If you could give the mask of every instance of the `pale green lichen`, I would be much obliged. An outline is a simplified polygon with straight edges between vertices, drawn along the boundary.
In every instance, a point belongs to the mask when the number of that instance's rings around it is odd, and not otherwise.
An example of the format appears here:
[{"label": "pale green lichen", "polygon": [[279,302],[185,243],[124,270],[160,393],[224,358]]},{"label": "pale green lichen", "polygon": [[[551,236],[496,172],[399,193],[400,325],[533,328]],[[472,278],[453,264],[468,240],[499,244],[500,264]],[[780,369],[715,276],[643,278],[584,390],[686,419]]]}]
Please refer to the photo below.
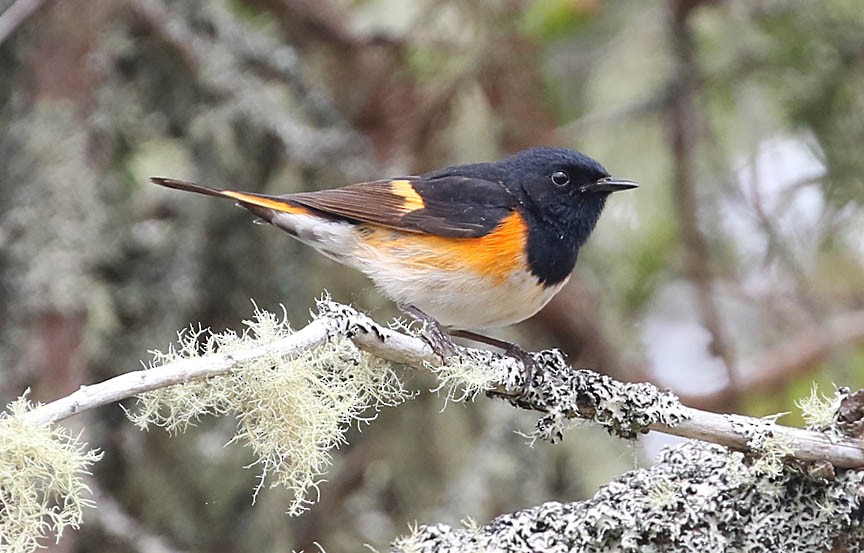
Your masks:
[{"label": "pale green lichen", "polygon": [[766,477],[769,479],[777,477],[783,472],[787,460],[793,457],[795,451],[794,444],[790,438],[784,435],[773,434],[764,438],[759,449],[752,452],[753,460],[752,470],[758,475]]},{"label": "pale green lichen", "polygon": [[646,487],[646,498],[653,509],[658,511],[668,507],[674,506],[679,499],[681,492],[679,485],[666,477],[660,476]]},{"label": "pale green lichen", "polygon": [[[493,551],[505,551],[501,549],[489,548],[480,545],[482,527],[470,518],[461,520],[462,528],[458,530],[459,538],[450,542],[446,536],[443,542],[436,544],[435,552],[482,553],[489,553]],[[437,534],[436,530],[440,527],[442,535],[451,530],[446,525],[420,526],[415,523],[409,526],[410,534],[395,539],[391,545],[391,551],[397,551],[401,553],[427,553],[429,549],[426,543],[429,534]]]},{"label": "pale green lichen", "polygon": [[439,383],[432,391],[437,393],[443,391],[446,401],[464,402],[473,400],[477,394],[491,389],[501,373],[492,363],[484,362],[465,356],[461,356],[448,360],[446,365],[430,369],[438,379]]},{"label": "pale green lichen", "polygon": [[808,428],[816,430],[822,430],[833,426],[836,421],[837,412],[842,396],[838,394],[831,398],[819,393],[817,384],[814,382],[811,387],[810,396],[795,401],[796,406],[801,410],[802,416]]},{"label": "pale green lichen", "polygon": [[[387,363],[359,350],[347,339],[335,339],[320,347],[294,358],[270,356],[246,363],[227,374],[182,384],[146,393],[138,398],[138,410],[129,417],[140,429],[154,425],[172,432],[181,432],[204,415],[234,415],[238,422],[235,436],[230,440],[251,447],[257,460],[250,465],[258,468],[260,479],[255,494],[263,487],[284,486],[294,493],[288,513],[297,515],[313,502],[308,498],[331,463],[331,449],[345,443],[345,431],[352,422],[368,422],[381,407],[397,405],[409,395]],[[154,352],[153,367],[184,358],[204,358],[215,353],[228,354],[269,345],[292,332],[285,319],[257,309],[254,319],[245,322],[247,330],[240,334],[231,331],[215,334],[198,330],[182,333],[177,345],[166,352]]]},{"label": "pale green lichen", "polygon": [[420,535],[419,528],[419,524],[415,522],[416,523],[409,524],[409,533],[406,535],[398,537],[392,542],[392,550],[398,551],[401,553],[419,553],[423,552],[423,547],[419,542]]},{"label": "pale green lichen", "polygon": [[33,552],[43,540],[50,538],[59,539],[66,527],[77,528],[81,524],[83,508],[93,506],[92,502],[83,496],[89,489],[82,478],[89,474],[89,467],[102,456],[98,451],[88,449],[78,436],[59,426],[30,423],[22,416],[33,407],[24,395],[9,405],[7,411],[0,415],[0,550],[11,553]]},{"label": "pale green lichen", "polygon": [[748,473],[753,475],[755,479],[765,481],[778,476],[783,472],[787,460],[793,457],[795,451],[794,442],[786,435],[776,432],[778,419],[787,413],[779,413],[758,419],[752,419],[736,415],[725,415],[726,419],[730,421],[734,430],[739,434],[747,439],[747,446],[750,450],[748,456],[751,462]]},{"label": "pale green lichen", "polygon": [[[457,352],[442,365],[427,364],[426,368],[435,375],[439,382],[431,391],[435,393],[443,393],[446,402],[465,402],[474,400],[478,394],[493,389],[496,384],[506,377],[508,368],[516,363],[513,359],[494,355],[490,351],[478,350],[468,350],[457,346]],[[389,327],[393,330],[420,337],[424,336],[428,333],[427,323],[408,319],[398,318],[390,322]]]}]

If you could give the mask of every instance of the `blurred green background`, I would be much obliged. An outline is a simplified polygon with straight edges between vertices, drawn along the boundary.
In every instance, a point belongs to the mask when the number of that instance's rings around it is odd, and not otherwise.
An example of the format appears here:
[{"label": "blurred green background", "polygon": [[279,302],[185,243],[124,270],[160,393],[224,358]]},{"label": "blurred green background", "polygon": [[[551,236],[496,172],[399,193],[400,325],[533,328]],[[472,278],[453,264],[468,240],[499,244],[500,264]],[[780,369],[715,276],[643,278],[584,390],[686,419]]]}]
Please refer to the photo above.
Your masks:
[{"label": "blurred green background", "polygon": [[[150,348],[164,348],[185,325],[239,329],[255,303],[275,311],[282,303],[298,328],[323,290],[385,321],[397,313],[363,276],[338,266],[229,204],[153,187],[147,177],[158,174],[271,194],[307,190],[497,158],[531,145],[560,145],[587,152],[619,177],[638,180],[642,188],[612,198],[566,289],[534,320],[498,333],[529,347],[561,346],[574,363],[629,380],[649,380],[679,393],[691,406],[759,415],[792,410],[782,422],[800,424],[793,402],[816,381],[829,396],[833,384],[861,387],[864,380],[864,10],[858,0],[609,1],[591,0],[242,0],[209,2],[146,0],[0,1],[0,402],[7,403],[31,387],[34,400],[50,401],[81,386],[138,368]],[[484,398],[442,410],[443,398],[426,393],[350,435],[350,445],[338,451],[317,505],[300,518],[286,518],[287,491],[267,490],[250,506],[256,472],[241,468],[252,459],[240,446],[224,447],[235,422],[210,419],[180,438],[136,431],[115,405],[67,421],[105,454],[93,477],[101,508],[90,511],[81,532],[66,534],[50,551],[262,551],[360,551],[366,542],[382,550],[412,523],[479,521],[549,500],[571,501],[589,497],[605,480],[650,459],[666,439],[652,435],[636,444],[620,443],[591,427],[574,428],[560,445],[528,444],[514,430],[529,431],[536,417]],[[429,389],[431,378],[405,372],[412,388]]]}]

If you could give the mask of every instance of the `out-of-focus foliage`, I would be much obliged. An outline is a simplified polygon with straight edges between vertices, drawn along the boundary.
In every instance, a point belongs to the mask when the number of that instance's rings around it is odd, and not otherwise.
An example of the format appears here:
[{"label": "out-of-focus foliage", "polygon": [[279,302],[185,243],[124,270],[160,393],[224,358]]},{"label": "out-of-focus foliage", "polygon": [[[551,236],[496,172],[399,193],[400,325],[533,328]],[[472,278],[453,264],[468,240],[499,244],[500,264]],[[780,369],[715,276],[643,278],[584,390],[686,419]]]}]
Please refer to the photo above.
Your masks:
[{"label": "out-of-focus foliage", "polygon": [[[271,311],[283,302],[294,328],[301,326],[322,289],[383,319],[396,313],[362,276],[336,265],[272,228],[251,224],[248,214],[216,200],[186,196],[147,184],[148,176],[163,175],[271,194],[315,189],[501,156],[529,145],[552,144],[576,148],[599,160],[615,175],[640,181],[639,190],[613,195],[568,287],[534,322],[498,332],[527,346],[565,347],[575,364],[667,385],[697,405],[761,414],[796,410],[792,399],[808,395],[812,383],[864,386],[864,331],[850,323],[864,307],[864,158],[858,151],[864,134],[864,13],[856,0],[601,2],[590,0],[403,1],[197,0],[48,1],[0,44],[0,402],[7,403],[32,386],[34,400],[49,401],[85,384],[136,368],[148,349],[170,342],[176,329],[199,323],[215,329],[234,328],[250,311],[249,297]],[[383,411],[371,427],[349,430],[349,445],[337,451],[316,507],[295,520],[285,516],[293,497],[279,490],[266,490],[249,506],[255,474],[237,468],[255,460],[244,448],[223,447],[236,430],[229,422],[206,420],[178,440],[135,430],[115,407],[78,417],[88,442],[106,453],[95,469],[96,482],[148,531],[177,548],[198,551],[313,549],[316,540],[330,552],[358,550],[363,542],[383,549],[413,521],[459,523],[554,500],[582,499],[660,445],[650,435],[637,452],[588,427],[559,445],[528,445],[512,429],[529,430],[535,418],[483,398],[442,411],[444,391]],[[112,538],[112,521],[91,512],[81,532],[63,535],[70,550],[134,551],[136,538]],[[694,214],[706,249],[696,260],[681,222]],[[682,167],[689,167],[691,204],[680,201]],[[689,94],[694,117],[676,120],[682,94]],[[677,152],[671,139],[683,128],[691,139]],[[410,385],[425,391],[434,380],[418,374]],[[719,313],[719,330],[707,322],[706,305]]]},{"label": "out-of-focus foliage", "polygon": [[579,27],[595,18],[600,8],[600,3],[596,0],[535,0],[526,8],[523,18],[525,31],[528,35],[544,41],[568,36],[578,31]]},{"label": "out-of-focus foliage", "polygon": [[[864,37],[860,34],[864,24],[864,13],[857,2],[848,0],[825,3],[822,7],[811,3],[796,3],[795,9],[768,6],[763,13],[756,12],[756,23],[764,34],[764,76],[789,121],[813,132],[817,138],[828,173],[824,188],[828,200],[841,205],[849,201],[864,202],[864,182],[859,144],[864,140],[864,97],[860,94],[864,86]],[[809,29],[803,35],[800,29]]]}]

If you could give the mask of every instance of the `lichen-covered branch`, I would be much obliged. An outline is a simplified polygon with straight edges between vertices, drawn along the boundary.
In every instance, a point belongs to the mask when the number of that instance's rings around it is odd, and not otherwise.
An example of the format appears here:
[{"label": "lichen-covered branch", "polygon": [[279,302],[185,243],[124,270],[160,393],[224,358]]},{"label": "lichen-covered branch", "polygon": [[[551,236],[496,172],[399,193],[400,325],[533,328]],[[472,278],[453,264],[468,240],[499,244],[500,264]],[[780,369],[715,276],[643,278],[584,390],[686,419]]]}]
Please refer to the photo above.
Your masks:
[{"label": "lichen-covered branch", "polygon": [[715,445],[692,441],[662,453],[653,467],[627,472],[601,488],[594,497],[586,501],[567,503],[552,502],[495,518],[487,525],[455,528],[442,524],[419,526],[408,536],[395,541],[391,552],[450,553],[475,551],[576,553],[608,551],[627,552],[662,551],[676,552],[743,551],[754,553],[789,553],[822,552],[837,546],[842,551],[859,551],[864,544],[860,511],[864,494],[864,472],[848,470],[829,478],[805,472],[796,467],[778,464]]},{"label": "lichen-covered branch", "polygon": [[56,422],[84,411],[112,403],[150,391],[200,379],[224,374],[251,360],[273,356],[290,356],[315,347],[325,342],[327,338],[327,319],[318,319],[306,327],[272,344],[229,354],[215,353],[205,358],[182,359],[157,367],[126,373],[94,385],[81,387],[75,392],[67,396],[29,411],[25,416],[27,421],[37,425]]},{"label": "lichen-covered branch", "polygon": [[[864,395],[841,390],[833,401],[812,396],[807,405],[812,431],[785,427],[775,421],[709,413],[683,406],[675,396],[646,383],[624,383],[591,371],[571,369],[557,350],[536,353],[529,383],[524,381],[526,370],[518,360],[489,351],[461,348],[447,360],[437,357],[422,335],[403,325],[385,328],[351,307],[323,299],[318,304],[318,315],[299,332],[271,313],[259,311],[244,333],[188,331],[166,352],[155,352],[150,367],[83,388],[55,402],[6,415],[0,430],[16,428],[50,431],[52,423],[86,410],[136,395],[139,407],[129,416],[139,427],[159,426],[175,433],[208,414],[236,416],[238,423],[234,440],[253,448],[260,474],[259,487],[281,485],[295,492],[289,513],[300,514],[310,502],[309,495],[329,468],[332,449],[345,441],[344,431],[354,421],[370,421],[368,413],[411,397],[385,360],[435,372],[452,399],[465,399],[483,390],[518,407],[541,412],[533,437],[556,442],[575,418],[601,424],[609,433],[628,440],[652,429],[721,445],[692,444],[666,454],[657,467],[625,475],[603,489],[592,502],[568,505],[550,504],[499,518],[483,529],[456,530],[442,526],[424,527],[396,544],[397,550],[427,551],[494,550],[599,550],[610,545],[626,551],[645,543],[674,543],[687,552],[724,544],[749,545],[751,529],[768,525],[776,535],[805,535],[804,543],[828,544],[840,529],[853,530],[864,473],[847,469],[864,467],[864,450],[859,439],[864,413]],[[810,508],[809,517],[781,530],[764,520],[791,496],[800,502],[789,502],[781,521],[801,519],[801,509]],[[85,452],[73,481],[96,459],[95,452]],[[745,498],[751,502],[744,514],[734,510]],[[16,443],[23,431],[5,436]],[[56,526],[77,524],[77,517]]]},{"label": "lichen-covered branch", "polygon": [[838,467],[864,467],[864,447],[859,440],[783,426],[770,421],[705,412],[682,405],[675,396],[646,383],[623,383],[587,370],[573,370],[558,352],[548,351],[535,354],[539,370],[535,371],[533,381],[524,389],[522,364],[516,360],[490,351],[460,348],[457,357],[444,364],[422,337],[382,326],[351,307],[326,300],[319,302],[319,315],[309,325],[270,344],[227,354],[218,352],[202,357],[178,360],[154,368],[124,374],[101,383],[84,387],[66,397],[27,412],[27,419],[37,424],[55,422],[83,411],[153,390],[193,380],[225,374],[255,359],[278,356],[289,357],[315,348],[337,337],[348,337],[359,348],[377,357],[416,368],[435,370],[443,381],[457,384],[474,377],[476,388],[490,389],[492,395],[502,397],[519,407],[544,412],[535,429],[535,437],[555,441],[561,439],[568,424],[575,419],[588,419],[604,426],[613,434],[628,439],[651,430],[713,442],[740,450],[759,449],[753,434],[765,435],[789,445],[788,457],[807,462],[826,461]]}]

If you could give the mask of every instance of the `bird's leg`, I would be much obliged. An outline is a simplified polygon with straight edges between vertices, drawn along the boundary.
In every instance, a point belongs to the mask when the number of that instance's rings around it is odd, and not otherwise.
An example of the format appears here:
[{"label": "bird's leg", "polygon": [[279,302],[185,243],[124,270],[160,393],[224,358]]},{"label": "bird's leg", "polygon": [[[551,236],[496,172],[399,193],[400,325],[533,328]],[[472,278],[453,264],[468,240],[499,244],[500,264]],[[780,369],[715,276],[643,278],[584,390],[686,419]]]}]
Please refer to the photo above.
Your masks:
[{"label": "bird's leg", "polygon": [[492,346],[503,350],[504,354],[521,362],[523,369],[523,385],[520,397],[526,394],[537,371],[537,364],[532,355],[518,345],[514,343],[466,330],[445,330],[438,321],[413,305],[398,304],[399,309],[425,325],[424,339],[430,346],[435,354],[444,359],[454,356],[456,352],[456,346],[452,340],[453,336],[467,339]]},{"label": "bird's leg", "polygon": [[424,339],[430,346],[435,354],[440,356],[443,360],[454,356],[456,352],[456,346],[453,342],[451,336],[442,326],[438,321],[413,305],[403,305],[399,304],[399,309],[425,325]]},{"label": "bird's leg", "polygon": [[537,364],[532,355],[517,344],[465,330],[454,330],[449,333],[453,336],[464,338],[496,347],[504,351],[505,355],[514,358],[522,363],[523,367],[523,375],[524,381],[522,389],[522,396],[526,393],[532,382],[537,370]]}]

